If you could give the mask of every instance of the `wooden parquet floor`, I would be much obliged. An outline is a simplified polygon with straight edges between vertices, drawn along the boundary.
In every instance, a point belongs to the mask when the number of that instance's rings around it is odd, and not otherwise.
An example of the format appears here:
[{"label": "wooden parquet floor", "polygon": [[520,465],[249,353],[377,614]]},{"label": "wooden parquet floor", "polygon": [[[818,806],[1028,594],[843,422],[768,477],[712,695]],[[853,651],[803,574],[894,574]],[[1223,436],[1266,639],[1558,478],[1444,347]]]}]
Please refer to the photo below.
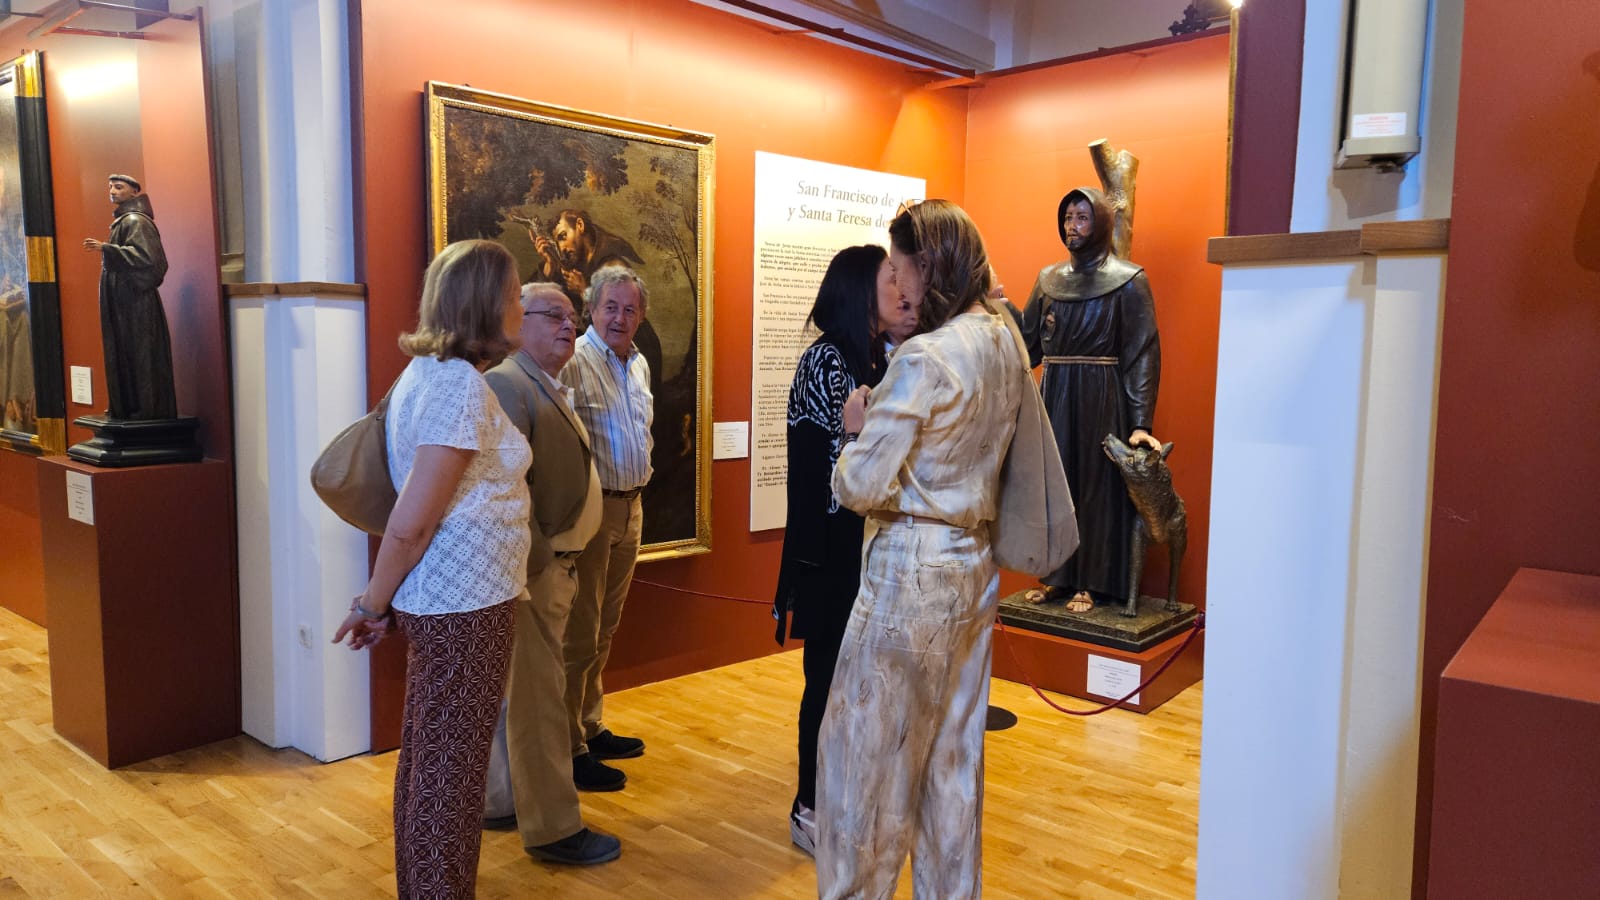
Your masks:
[{"label": "wooden parquet floor", "polygon": [[[353,898],[394,896],[391,797],[395,753],[358,757],[323,766],[294,750],[273,751],[245,736],[110,772],[57,736],[51,727],[45,631],[0,608],[0,897],[124,897]],[[786,815],[794,788],[793,718],[801,680],[800,655],[789,652],[619,693],[608,702],[608,725],[649,742],[645,757],[621,762],[631,781],[622,793],[582,795],[587,821],[622,837],[623,857],[598,868],[568,869],[531,862],[514,832],[485,832],[480,864],[479,897],[640,898],[814,898],[812,862],[790,845]],[[996,680],[991,701],[1019,715],[1016,727],[989,735],[984,845],[986,896],[993,898],[1192,897],[1194,885],[1201,694],[1197,685],[1148,716],[1119,711],[1083,720],[1053,712],[1024,687]],[[911,896],[908,871],[897,896]]]}]

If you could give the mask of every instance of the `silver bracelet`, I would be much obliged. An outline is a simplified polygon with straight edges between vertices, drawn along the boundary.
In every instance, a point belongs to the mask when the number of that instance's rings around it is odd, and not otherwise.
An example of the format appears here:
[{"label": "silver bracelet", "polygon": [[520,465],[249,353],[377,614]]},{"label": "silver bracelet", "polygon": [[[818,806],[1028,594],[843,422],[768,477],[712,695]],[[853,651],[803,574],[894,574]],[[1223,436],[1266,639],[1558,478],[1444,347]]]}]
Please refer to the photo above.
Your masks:
[{"label": "silver bracelet", "polygon": [[387,611],[381,614],[374,613],[364,608],[361,604],[360,598],[358,597],[352,601],[352,610],[362,615],[364,619],[373,620],[381,620],[389,617],[392,611]]}]

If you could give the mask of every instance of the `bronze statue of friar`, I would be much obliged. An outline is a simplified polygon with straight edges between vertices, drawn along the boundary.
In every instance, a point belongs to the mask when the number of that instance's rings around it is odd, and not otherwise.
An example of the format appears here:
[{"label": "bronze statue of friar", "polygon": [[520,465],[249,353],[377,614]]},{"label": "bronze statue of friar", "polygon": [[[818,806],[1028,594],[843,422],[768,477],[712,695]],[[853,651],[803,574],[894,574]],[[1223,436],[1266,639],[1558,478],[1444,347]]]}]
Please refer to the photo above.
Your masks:
[{"label": "bronze statue of friar", "polygon": [[123,174],[108,175],[108,195],[116,210],[107,241],[84,238],[84,250],[101,254],[102,268],[99,289],[105,368],[109,399],[108,418],[122,420],[172,419],[177,416],[170,338],[165,311],[158,290],[169,268],[149,198],[136,178]]},{"label": "bronze statue of friar", "polygon": [[1058,234],[1070,257],[1041,270],[1023,310],[1023,329],[1032,365],[1045,365],[1041,388],[1076,505],[1081,542],[1076,554],[1027,598],[1032,602],[1066,601],[1067,612],[1088,613],[1098,603],[1123,602],[1138,585],[1129,586],[1131,544],[1137,516],[1120,472],[1101,446],[1106,434],[1126,436],[1127,444],[1159,451],[1162,445],[1151,433],[1160,373],[1160,345],[1153,298],[1143,268],[1118,256],[1113,249],[1114,211],[1101,190],[1082,186],[1065,194],[1057,209]]}]

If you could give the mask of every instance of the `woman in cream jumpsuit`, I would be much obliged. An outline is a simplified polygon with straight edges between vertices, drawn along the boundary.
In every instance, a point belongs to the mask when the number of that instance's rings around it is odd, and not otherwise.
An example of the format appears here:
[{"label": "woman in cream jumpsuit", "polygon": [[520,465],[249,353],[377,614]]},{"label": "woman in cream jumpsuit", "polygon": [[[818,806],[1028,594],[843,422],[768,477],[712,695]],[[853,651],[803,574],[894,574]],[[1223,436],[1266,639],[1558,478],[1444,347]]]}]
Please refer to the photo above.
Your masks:
[{"label": "woman in cream jumpsuit", "polygon": [[891,896],[907,851],[913,850],[915,896],[943,900],[979,896],[981,885],[980,840],[984,733],[991,659],[990,633],[998,599],[997,569],[990,552],[988,523],[996,517],[999,470],[1012,436],[1021,391],[1019,350],[1003,319],[986,305],[990,267],[978,231],[964,211],[947,201],[929,200],[900,215],[891,225],[891,257],[900,289],[919,310],[921,332],[897,349],[864,415],[865,389],[858,389],[845,407],[845,431],[860,433],[840,454],[832,484],[841,503],[868,517],[860,588],[835,671],[819,742],[817,873],[822,898],[885,898]]}]

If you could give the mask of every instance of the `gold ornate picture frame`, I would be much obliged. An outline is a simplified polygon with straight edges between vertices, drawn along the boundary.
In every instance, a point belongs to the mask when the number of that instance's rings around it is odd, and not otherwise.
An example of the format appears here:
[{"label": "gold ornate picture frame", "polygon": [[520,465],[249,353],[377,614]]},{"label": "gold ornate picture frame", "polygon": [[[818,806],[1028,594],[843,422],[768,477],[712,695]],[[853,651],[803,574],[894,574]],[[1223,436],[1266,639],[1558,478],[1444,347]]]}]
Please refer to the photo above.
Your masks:
[{"label": "gold ornate picture frame", "polygon": [[581,290],[596,267],[621,262],[637,270],[649,289],[648,314],[635,341],[650,366],[655,401],[651,482],[644,488],[641,561],[672,558],[710,551],[711,367],[711,281],[714,136],[431,81],[425,89],[428,194],[432,253],[457,240],[479,238],[501,242],[517,259],[523,280],[548,280],[563,285],[581,311]]},{"label": "gold ornate picture frame", "polygon": [[0,64],[0,447],[30,453],[61,453],[65,448],[65,401],[59,289],[57,283],[51,176],[41,53],[33,51]]}]

